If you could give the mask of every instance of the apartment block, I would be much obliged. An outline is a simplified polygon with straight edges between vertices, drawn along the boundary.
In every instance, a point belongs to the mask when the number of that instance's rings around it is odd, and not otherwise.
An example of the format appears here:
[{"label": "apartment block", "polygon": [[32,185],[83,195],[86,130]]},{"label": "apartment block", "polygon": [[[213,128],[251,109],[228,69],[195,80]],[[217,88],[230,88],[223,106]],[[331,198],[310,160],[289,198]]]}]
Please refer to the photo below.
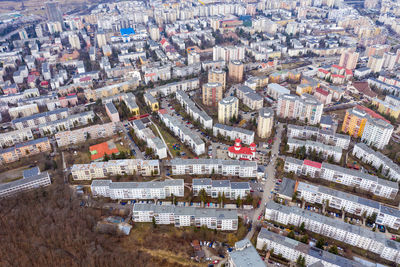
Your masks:
[{"label": "apartment block", "polygon": [[151,95],[156,96],[158,95],[165,96],[176,93],[179,90],[185,91],[189,91],[194,90],[199,88],[199,80],[200,79],[196,78],[195,79],[185,80],[177,82],[171,83],[169,83],[165,85],[157,87],[148,91]]},{"label": "apartment block", "polygon": [[168,114],[164,114],[159,111],[159,115],[161,120],[174,134],[174,135],[178,137],[182,143],[187,145],[196,155],[200,155],[205,153],[205,144],[203,140],[196,134],[179,120],[175,117]]},{"label": "apartment block", "polygon": [[289,147],[288,153],[295,153],[297,149],[304,147],[305,147],[307,155],[308,153],[309,155],[311,151],[316,151],[317,155],[318,154],[322,153],[322,156],[327,160],[330,156],[336,162],[340,162],[342,155],[342,149],[339,147],[335,146],[327,145],[323,143],[307,140],[306,141],[290,138],[288,138],[287,144]]},{"label": "apartment block", "polygon": [[15,128],[19,130],[26,128],[31,128],[39,125],[44,123],[58,120],[63,119],[68,117],[68,108],[60,108],[62,109],[57,109],[52,111],[35,114],[27,117],[19,118],[12,120],[12,123]]},{"label": "apartment block", "polygon": [[4,183],[0,184],[0,198],[11,196],[17,194],[21,192],[33,190],[38,188],[47,186],[51,184],[51,180],[49,174],[46,172],[41,173],[39,169],[37,167],[30,169],[24,171],[23,179],[16,180],[8,183]]},{"label": "apartment block", "polygon": [[222,84],[218,83],[207,83],[202,85],[202,96],[203,104],[207,106],[216,106],[221,99],[222,101],[223,95],[223,89]]},{"label": "apartment block", "polygon": [[86,112],[70,115],[66,118],[54,121],[52,121],[38,125],[37,127],[42,136],[47,135],[51,135],[59,132],[62,131],[68,130],[76,127],[86,125],[92,122],[93,122],[95,115],[93,111],[88,111]]},{"label": "apartment block", "polygon": [[307,123],[315,125],[319,123],[321,119],[322,114],[324,105],[320,102],[314,97],[307,94],[303,94],[301,98],[296,95],[282,95],[278,97],[277,112],[277,116],[282,118],[297,119]]},{"label": "apartment block", "polygon": [[399,192],[399,187],[397,183],[393,182],[370,175],[363,172],[345,168],[324,162],[323,164],[307,160],[302,161],[294,158],[286,157],[284,168],[285,172],[292,172],[298,175],[308,175],[312,178],[319,178],[344,185],[352,188],[356,187],[370,192],[377,196],[394,199]]},{"label": "apartment block", "polygon": [[151,182],[113,182],[110,180],[93,180],[91,186],[91,191],[93,196],[95,197],[99,196],[104,197],[108,197],[112,199],[164,199],[171,196],[184,197],[184,179],[176,179],[174,180],[170,180]]},{"label": "apartment block", "polygon": [[214,46],[213,49],[213,61],[224,60],[222,61],[228,62],[234,60],[244,60],[245,56],[245,47],[233,46],[228,46],[224,47],[218,46]]},{"label": "apartment block", "polygon": [[250,109],[254,110],[258,110],[262,108],[263,106],[263,97],[262,97],[249,87],[247,86],[238,86],[236,89],[236,94],[238,99],[242,101],[244,105],[248,106]]},{"label": "apartment block", "polygon": [[253,177],[257,177],[257,163],[253,161],[226,160],[216,159],[188,159],[176,158],[171,160],[167,163],[171,168],[172,175],[207,175],[216,174],[224,176]]},{"label": "apartment block", "polygon": [[267,94],[274,99],[278,99],[281,96],[285,95],[289,95],[290,94],[290,90],[280,85],[275,83],[272,83],[268,85]]},{"label": "apartment block", "polygon": [[192,117],[194,121],[196,121],[200,123],[204,129],[211,129],[213,126],[213,121],[211,117],[204,111],[198,108],[196,105],[189,97],[184,91],[178,90],[176,93],[176,98],[184,109],[187,114]]},{"label": "apartment block", "polygon": [[71,131],[67,131],[59,132],[55,134],[55,139],[57,143],[58,147],[60,147],[72,145],[85,142],[88,139],[97,139],[107,137],[112,135],[116,133],[116,124],[112,122],[110,123],[95,125],[79,129]]},{"label": "apartment block", "polygon": [[244,64],[239,60],[232,60],[231,62],[230,60],[228,67],[229,71],[228,75],[229,79],[233,81],[234,82],[239,83],[243,81],[244,71]]},{"label": "apartment block", "polygon": [[159,105],[158,100],[149,93],[148,92],[143,95],[145,103],[150,107],[153,112],[157,112],[159,109]]},{"label": "apartment block", "polygon": [[230,252],[228,252],[227,266],[232,267],[250,266],[257,267],[264,267],[267,265],[266,264],[260,256],[257,251],[249,240],[247,238],[242,240],[235,243],[234,249]]},{"label": "apartment block", "polygon": [[156,136],[150,128],[146,127],[144,123],[140,120],[133,120],[132,123],[133,128],[137,137],[143,140],[145,140],[148,147],[152,148],[156,156],[160,159],[166,158],[167,156],[167,148],[163,141],[157,136]]},{"label": "apartment block", "polygon": [[270,136],[271,134],[274,123],[274,111],[270,108],[264,107],[266,108],[261,108],[259,111],[258,121],[257,128],[257,135],[261,138],[266,138]]},{"label": "apartment block", "polygon": [[399,244],[392,240],[388,240],[384,234],[373,232],[367,229],[346,223],[342,221],[331,218],[315,213],[295,207],[284,206],[271,201],[266,204],[265,218],[286,225],[293,225],[299,227],[303,222],[305,226],[305,229],[321,235],[347,244],[356,247],[378,254],[383,258],[400,264],[400,244]]},{"label": "apartment block", "polygon": [[236,210],[216,209],[208,208],[180,207],[172,205],[164,205],[144,204],[136,203],[133,208],[132,220],[135,222],[152,222],[154,217],[156,224],[172,224],[176,227],[186,227],[193,226],[200,227],[204,226],[210,229],[213,229],[225,231],[233,231],[238,229],[238,216]]},{"label": "apartment block", "polygon": [[300,126],[291,124],[287,124],[287,137],[292,138],[307,139],[316,138],[317,141],[325,144],[339,147],[343,149],[348,149],[350,144],[350,140],[351,140],[350,136],[336,133],[331,130],[325,130],[310,126]]},{"label": "apartment block", "polygon": [[250,184],[247,182],[232,182],[229,180],[213,180],[209,178],[202,178],[198,179],[192,179],[192,191],[194,196],[198,196],[199,192],[204,189],[207,194],[213,198],[216,198],[220,196],[224,196],[229,199],[236,200],[237,198],[244,199],[250,194]]},{"label": "apartment block", "polygon": [[327,251],[314,247],[267,230],[267,228],[262,228],[258,235],[256,247],[259,251],[264,249],[269,250],[274,250],[274,255],[279,255],[292,262],[296,262],[300,256],[304,257],[306,266],[319,266],[342,267],[362,267],[363,265],[359,263],[331,253]]},{"label": "apartment block", "polygon": [[238,138],[245,144],[249,145],[254,142],[254,132],[249,130],[237,127],[234,127],[218,123],[213,126],[213,135],[217,137],[217,136],[221,135],[227,139],[232,141]]},{"label": "apartment block", "polygon": [[359,56],[359,53],[357,52],[346,51],[341,54],[339,65],[340,67],[344,67],[346,69],[354,70],[356,67]]},{"label": "apartment block", "polygon": [[17,161],[21,158],[26,157],[44,152],[51,151],[51,146],[48,137],[31,140],[23,143],[20,143],[12,147],[0,150],[0,164],[5,164]]},{"label": "apartment block", "polygon": [[363,143],[357,143],[354,147],[352,153],[355,157],[372,166],[378,170],[382,167],[382,174],[386,176],[387,178],[392,179],[396,181],[400,181],[400,166],[395,163],[390,159],[386,156],[378,151],[375,151]]},{"label": "apartment block", "polygon": [[229,96],[225,98],[218,102],[218,122],[223,124],[227,124],[232,118],[236,120],[238,118],[239,112],[239,101],[236,97],[232,96]]},{"label": "apartment block", "polygon": [[24,129],[2,133],[0,135],[0,146],[2,147],[6,147],[10,146],[30,140],[34,139],[34,137],[30,128],[26,128]]},{"label": "apartment block", "polygon": [[39,112],[39,110],[37,104],[33,103],[34,104],[29,104],[16,107],[12,107],[8,109],[8,112],[12,120],[13,119],[20,117],[26,117],[30,116]]},{"label": "apartment block", "polygon": [[208,83],[220,83],[224,91],[226,88],[226,72],[220,69],[214,68],[213,68],[209,70],[208,75]]},{"label": "apartment block", "polygon": [[[385,100],[385,101],[379,99],[379,98],[376,98],[372,99],[372,104],[378,107],[378,112],[389,115],[395,118],[396,120],[400,115],[400,106],[397,105],[397,106],[390,103]],[[388,96],[385,97],[388,98]]]},{"label": "apartment block", "polygon": [[90,180],[95,179],[104,178],[108,176],[127,175],[136,175],[149,176],[156,175],[160,174],[159,161],[157,160],[126,159],[122,160],[111,160],[107,162],[93,162],[89,164],[74,164],[71,168],[71,172],[73,180]]}]

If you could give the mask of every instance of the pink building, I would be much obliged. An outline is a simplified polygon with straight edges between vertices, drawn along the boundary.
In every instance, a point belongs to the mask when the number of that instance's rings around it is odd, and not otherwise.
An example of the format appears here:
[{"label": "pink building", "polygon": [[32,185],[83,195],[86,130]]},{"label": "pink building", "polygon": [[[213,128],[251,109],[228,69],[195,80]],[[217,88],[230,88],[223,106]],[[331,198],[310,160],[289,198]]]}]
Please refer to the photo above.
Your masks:
[{"label": "pink building", "polygon": [[321,102],[325,105],[330,104],[332,99],[332,94],[328,91],[321,88],[317,88],[314,94],[315,97]]},{"label": "pink building", "polygon": [[108,102],[105,106],[107,114],[112,122],[119,122],[120,120],[119,114],[115,106],[111,101],[109,104]]},{"label": "pink building", "polygon": [[78,99],[76,94],[69,94],[69,95],[62,97],[59,98],[59,100],[61,107],[66,108],[64,107],[75,106],[78,104]]}]

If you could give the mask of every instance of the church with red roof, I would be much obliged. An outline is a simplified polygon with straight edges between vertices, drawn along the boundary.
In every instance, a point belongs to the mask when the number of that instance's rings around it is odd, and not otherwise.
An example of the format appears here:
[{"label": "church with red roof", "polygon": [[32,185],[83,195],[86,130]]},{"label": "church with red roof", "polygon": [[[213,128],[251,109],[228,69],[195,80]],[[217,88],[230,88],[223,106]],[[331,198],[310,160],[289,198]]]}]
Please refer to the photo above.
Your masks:
[{"label": "church with red roof", "polygon": [[241,141],[239,138],[235,140],[235,142],[234,146],[229,147],[228,150],[228,156],[231,158],[241,160],[254,160],[256,156],[256,147],[255,143],[251,143],[249,147],[245,147],[241,145]]}]

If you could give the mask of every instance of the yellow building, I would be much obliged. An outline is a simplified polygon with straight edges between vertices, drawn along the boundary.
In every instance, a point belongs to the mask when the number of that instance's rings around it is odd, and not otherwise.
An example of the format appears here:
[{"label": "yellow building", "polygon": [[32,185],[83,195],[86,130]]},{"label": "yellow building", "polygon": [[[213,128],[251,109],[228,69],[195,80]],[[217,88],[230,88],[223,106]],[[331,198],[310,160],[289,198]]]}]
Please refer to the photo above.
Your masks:
[{"label": "yellow building", "polygon": [[349,134],[349,135],[357,138],[362,136],[366,122],[367,122],[369,116],[367,110],[371,111],[370,110],[364,107],[362,107],[358,105],[352,109],[348,109],[346,112],[343,122],[342,129],[343,132]]},{"label": "yellow building", "polygon": [[218,83],[222,84],[223,89],[225,90],[226,84],[226,72],[222,70],[213,68],[213,69],[210,70],[208,74],[208,82],[211,83]]},{"label": "yellow building", "polygon": [[157,100],[158,99],[156,99],[149,93],[145,93],[144,96],[144,100],[149,107],[150,107],[153,112],[155,112],[159,110],[159,104]]},{"label": "yellow building", "polygon": [[313,89],[313,87],[309,84],[299,84],[296,89],[296,94],[300,95],[300,96],[304,94],[305,93],[311,94]]},{"label": "yellow building", "polygon": [[395,118],[396,119],[399,117],[400,113],[400,108],[397,107],[389,103],[384,101],[377,98],[375,98],[372,100],[372,104],[378,107],[378,112],[389,115]]},{"label": "yellow building", "polygon": [[239,83],[243,81],[244,70],[244,66],[242,62],[238,60],[234,60],[229,62],[229,78],[234,82]]},{"label": "yellow building", "polygon": [[203,104],[209,106],[217,106],[218,102],[223,98],[223,89],[222,84],[218,83],[205,83],[207,84],[203,84],[202,91],[202,96]]},{"label": "yellow building", "polygon": [[235,97],[233,96],[229,96],[219,101],[218,106],[218,122],[222,124],[227,124],[230,120],[232,118],[238,118],[239,110],[239,100]]}]

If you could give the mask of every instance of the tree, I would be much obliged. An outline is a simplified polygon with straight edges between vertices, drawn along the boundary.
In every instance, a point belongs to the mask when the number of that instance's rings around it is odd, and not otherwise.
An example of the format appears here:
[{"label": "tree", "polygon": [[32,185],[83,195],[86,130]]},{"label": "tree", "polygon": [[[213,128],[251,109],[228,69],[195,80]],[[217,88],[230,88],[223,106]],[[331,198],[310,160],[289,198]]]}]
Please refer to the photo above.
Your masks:
[{"label": "tree", "polygon": [[108,154],[104,154],[103,161],[107,162],[108,160],[109,162],[109,158]]},{"label": "tree", "polygon": [[295,239],[295,236],[294,231],[290,231],[287,236],[288,238]]},{"label": "tree", "polygon": [[305,235],[299,240],[303,243],[308,244],[308,239],[309,239],[308,235]]},{"label": "tree", "polygon": [[338,249],[336,245],[333,245],[333,247],[332,245],[328,251],[333,254],[337,254],[336,255],[338,254]]},{"label": "tree", "polygon": [[317,241],[316,246],[317,248],[324,249],[325,241],[325,239],[323,238],[321,238]]},{"label": "tree", "polygon": [[299,229],[300,229],[300,230],[303,234],[305,229],[305,224],[306,223],[302,222]]},{"label": "tree", "polygon": [[153,215],[152,220],[153,228],[157,228],[156,220],[154,216]]},{"label": "tree", "polygon": [[203,203],[205,202],[207,198],[207,194],[205,190],[206,189],[202,189],[198,192],[200,193],[198,194],[202,203]]},{"label": "tree", "polygon": [[236,200],[237,207],[240,208],[242,205],[242,200],[239,195]]},{"label": "tree", "polygon": [[301,256],[303,255],[298,255],[300,256],[298,257],[296,262],[297,266],[304,267],[306,266],[305,257]]}]

